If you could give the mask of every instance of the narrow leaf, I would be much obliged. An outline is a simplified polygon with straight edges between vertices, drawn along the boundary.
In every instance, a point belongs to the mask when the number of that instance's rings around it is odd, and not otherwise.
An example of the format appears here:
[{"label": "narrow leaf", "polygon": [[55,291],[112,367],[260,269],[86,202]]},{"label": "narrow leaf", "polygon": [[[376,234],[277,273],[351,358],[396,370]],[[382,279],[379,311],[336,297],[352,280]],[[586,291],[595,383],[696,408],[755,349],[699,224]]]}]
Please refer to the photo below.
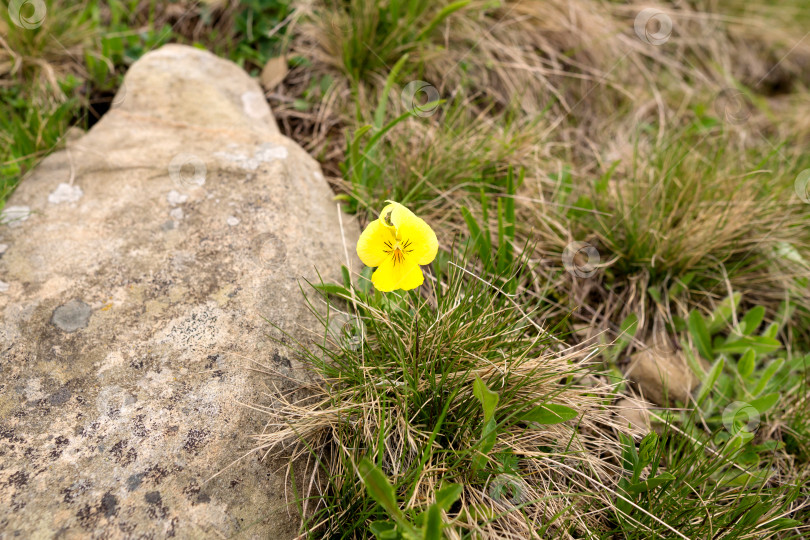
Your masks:
[{"label": "narrow leaf", "polygon": [[760,378],[754,391],[753,390],[753,395],[758,395],[764,391],[768,383],[776,372],[783,366],[784,362],[782,359],[776,359],[767,367]]},{"label": "narrow leaf", "polygon": [[712,390],[723,369],[725,362],[724,357],[721,357],[716,360],[709,372],[701,387],[697,400],[699,406]]},{"label": "narrow leaf", "polygon": [[714,356],[712,349],[710,333],[702,316],[697,310],[692,310],[689,315],[688,322],[688,328],[695,342],[698,351],[701,356],[710,361]]},{"label": "narrow leaf", "polygon": [[498,394],[489,389],[485,383],[477,376],[473,384],[473,395],[478,399],[482,406],[484,413],[484,422],[486,423],[494,417],[494,414],[499,398]]},{"label": "narrow leaf", "polygon": [[555,424],[571,420],[578,416],[577,411],[566,406],[550,403],[545,405],[535,407],[523,414],[519,417],[522,421],[543,424]]}]

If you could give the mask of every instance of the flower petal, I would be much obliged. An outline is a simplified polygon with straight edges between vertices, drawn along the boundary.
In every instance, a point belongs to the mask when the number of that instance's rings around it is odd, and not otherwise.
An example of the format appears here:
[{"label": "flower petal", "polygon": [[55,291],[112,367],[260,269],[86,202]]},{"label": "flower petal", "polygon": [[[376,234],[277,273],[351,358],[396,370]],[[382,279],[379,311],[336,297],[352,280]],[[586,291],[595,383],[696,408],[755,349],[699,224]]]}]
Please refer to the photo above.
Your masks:
[{"label": "flower petal", "polygon": [[377,269],[372,275],[372,282],[375,288],[381,292],[390,292],[399,289],[410,290],[420,286],[424,281],[424,276],[421,267],[412,259],[407,259],[403,262],[395,263],[393,257],[388,257]]},{"label": "flower petal", "polygon": [[395,239],[393,232],[390,228],[384,225],[380,219],[377,219],[368,224],[368,225],[361,235],[357,243],[357,253],[362,262],[367,266],[372,267],[378,267],[389,256],[385,250],[391,251],[384,242],[392,243]]},{"label": "flower petal", "polygon": [[395,230],[397,239],[401,242],[410,241],[410,248],[414,251],[409,253],[409,257],[415,259],[418,264],[423,265],[429,264],[435,259],[438,249],[438,241],[435,233],[429,225],[406,207],[393,201],[385,201],[389,203],[380,214],[380,220],[390,221],[391,225],[385,224],[384,225]]}]

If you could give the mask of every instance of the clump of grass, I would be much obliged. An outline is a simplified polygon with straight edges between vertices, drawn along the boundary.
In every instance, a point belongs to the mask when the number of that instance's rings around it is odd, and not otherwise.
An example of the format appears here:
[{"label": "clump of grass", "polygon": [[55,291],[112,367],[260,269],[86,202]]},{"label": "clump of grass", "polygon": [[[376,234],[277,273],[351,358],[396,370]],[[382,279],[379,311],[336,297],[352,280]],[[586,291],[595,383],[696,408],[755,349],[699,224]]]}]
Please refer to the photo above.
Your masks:
[{"label": "clump of grass", "polygon": [[[583,387],[576,383],[588,365],[584,352],[567,348],[528,317],[528,309],[469,275],[450,263],[446,283],[430,286],[424,297],[415,294],[384,295],[357,288],[326,287],[349,305],[342,331],[328,333],[318,347],[297,346],[295,351],[317,377],[302,393],[282,395],[265,408],[269,429],[257,438],[262,448],[306,457],[310,465],[306,478],[296,477],[305,525],[310,537],[366,537],[368,525],[387,516],[368,494],[356,467],[365,458],[378,465],[391,480],[403,511],[412,518],[433,503],[436,491],[450,482],[464,486],[459,501],[442,515],[451,539],[469,534],[506,538],[529,538],[555,530],[594,531],[606,517],[610,487],[616,484],[617,443],[600,435],[599,424],[611,422],[603,405],[609,386]],[[334,312],[319,317],[326,328],[334,327]]]},{"label": "clump of grass", "polygon": [[[804,225],[810,215],[810,206],[797,202],[792,186],[796,171],[802,168],[802,158],[786,157],[779,149],[735,148],[733,136],[697,121],[675,133],[660,144],[649,140],[637,144],[635,153],[604,168],[606,172],[574,178],[568,173],[550,179],[542,211],[523,205],[521,224],[529,223],[542,238],[539,245],[546,250],[550,278],[561,277],[575,302],[584,302],[587,294],[589,304],[599,307],[596,323],[610,321],[616,324],[631,313],[638,313],[645,329],[658,317],[671,325],[673,316],[685,317],[690,306],[718,302],[731,289],[741,292],[751,305],[763,305],[773,317],[784,299],[789,298],[805,313],[810,307],[801,291],[810,277],[810,263],[801,255],[810,253],[810,239]],[[566,244],[576,239],[592,244],[599,254],[599,272],[585,280],[564,272],[561,255]]]}]

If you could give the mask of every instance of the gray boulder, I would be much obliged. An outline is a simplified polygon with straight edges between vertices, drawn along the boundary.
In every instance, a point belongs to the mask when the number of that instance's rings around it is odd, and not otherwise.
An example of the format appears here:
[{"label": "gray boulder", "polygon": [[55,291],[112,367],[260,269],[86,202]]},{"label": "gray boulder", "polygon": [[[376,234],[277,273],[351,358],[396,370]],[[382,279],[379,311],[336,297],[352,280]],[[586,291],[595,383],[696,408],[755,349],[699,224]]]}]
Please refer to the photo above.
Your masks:
[{"label": "gray boulder", "polygon": [[[293,497],[278,463],[269,463],[253,453],[229,466],[252,449],[251,435],[262,430],[262,416],[242,404],[268,403],[267,394],[293,388],[302,375],[301,367],[270,339],[283,337],[265,319],[304,340],[318,327],[308,313],[299,288],[300,278],[337,280],[345,254],[336,204],[315,160],[280,133],[257,83],[234,64],[190,47],[170,45],[148,54],[130,68],[114,108],[91,130],[42,162],[11,198],[0,231],[0,315],[0,530],[9,537],[200,538],[291,538],[298,524]],[[356,222],[342,216],[345,240],[351,254],[358,235]],[[260,375],[247,368],[260,361],[272,375]]]}]

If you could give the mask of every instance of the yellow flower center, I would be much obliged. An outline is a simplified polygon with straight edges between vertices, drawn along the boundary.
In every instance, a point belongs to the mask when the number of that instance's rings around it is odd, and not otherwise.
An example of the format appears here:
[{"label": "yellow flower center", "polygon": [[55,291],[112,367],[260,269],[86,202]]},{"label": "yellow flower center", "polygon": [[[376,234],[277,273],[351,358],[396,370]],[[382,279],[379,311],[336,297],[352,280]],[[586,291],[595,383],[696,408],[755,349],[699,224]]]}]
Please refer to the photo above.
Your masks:
[{"label": "yellow flower center", "polygon": [[393,265],[405,263],[405,254],[413,252],[412,243],[409,239],[402,242],[398,239],[393,242],[389,241],[385,241],[384,243],[387,249],[383,250],[387,254],[393,254]]}]

